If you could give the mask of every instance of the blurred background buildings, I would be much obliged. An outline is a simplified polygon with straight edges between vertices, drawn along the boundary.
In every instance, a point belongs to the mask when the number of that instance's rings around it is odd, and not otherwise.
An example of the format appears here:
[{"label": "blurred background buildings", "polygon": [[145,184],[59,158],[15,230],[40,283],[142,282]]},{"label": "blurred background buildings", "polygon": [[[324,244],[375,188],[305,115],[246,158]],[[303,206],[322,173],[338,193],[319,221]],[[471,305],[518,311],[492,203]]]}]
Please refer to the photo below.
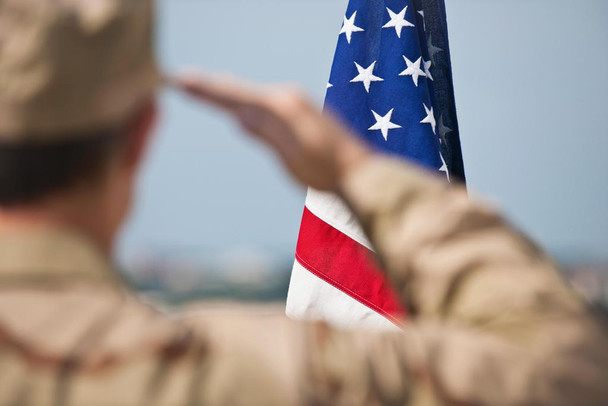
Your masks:
[{"label": "blurred background buildings", "polygon": [[[252,252],[233,252],[216,256],[208,254],[202,256],[189,254],[178,254],[143,257],[125,273],[131,284],[147,299],[162,307],[173,308],[189,302],[206,301],[222,301],[228,299],[243,301],[270,302],[285,301],[292,263],[291,257],[275,258]],[[562,265],[564,275],[578,293],[591,304],[599,306],[608,312],[608,264],[592,263],[571,263]]]},{"label": "blurred background buildings", "polygon": [[[574,3],[566,0],[447,0],[454,73],[465,163],[470,189],[495,203],[518,225],[558,258],[576,287],[593,300],[606,300],[608,252],[608,173],[605,162],[608,149],[608,125],[605,118],[608,110],[608,24],[608,1],[586,0]],[[163,117],[142,178],[134,217],[123,234],[116,259],[140,288],[172,302],[201,297],[231,296],[243,299],[282,299],[285,294],[304,201],[304,191],[290,182],[274,159],[214,112],[190,104],[182,97],[167,91],[161,98]],[[162,61],[168,72],[190,65],[214,71],[226,71],[255,80],[300,83],[321,105],[346,0],[159,0],[160,34],[158,39]]]}]

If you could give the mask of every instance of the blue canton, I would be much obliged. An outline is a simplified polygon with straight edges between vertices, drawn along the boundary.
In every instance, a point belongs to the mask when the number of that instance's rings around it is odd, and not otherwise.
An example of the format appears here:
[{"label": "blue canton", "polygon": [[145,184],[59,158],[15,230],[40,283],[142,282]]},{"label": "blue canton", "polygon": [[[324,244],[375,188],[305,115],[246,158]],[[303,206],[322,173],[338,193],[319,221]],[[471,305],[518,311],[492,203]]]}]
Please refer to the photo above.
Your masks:
[{"label": "blue canton", "polygon": [[453,91],[444,3],[440,0],[350,0],[340,33],[336,54],[327,90],[326,109],[332,111],[373,147],[383,152],[413,161],[432,170],[442,171],[448,179],[454,178],[464,181],[464,175]]}]

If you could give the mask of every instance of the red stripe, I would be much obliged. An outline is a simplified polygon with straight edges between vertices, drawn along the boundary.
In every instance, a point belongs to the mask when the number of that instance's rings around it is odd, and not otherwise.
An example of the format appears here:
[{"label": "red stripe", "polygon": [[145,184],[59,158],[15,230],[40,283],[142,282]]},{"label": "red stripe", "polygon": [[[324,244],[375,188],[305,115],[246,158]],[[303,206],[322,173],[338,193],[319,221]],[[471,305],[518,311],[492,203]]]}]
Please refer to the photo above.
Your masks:
[{"label": "red stripe", "polygon": [[317,217],[305,207],[296,253],[296,258],[301,265],[317,276],[395,323],[400,325],[406,313],[395,292],[391,287],[375,259],[373,252]]}]

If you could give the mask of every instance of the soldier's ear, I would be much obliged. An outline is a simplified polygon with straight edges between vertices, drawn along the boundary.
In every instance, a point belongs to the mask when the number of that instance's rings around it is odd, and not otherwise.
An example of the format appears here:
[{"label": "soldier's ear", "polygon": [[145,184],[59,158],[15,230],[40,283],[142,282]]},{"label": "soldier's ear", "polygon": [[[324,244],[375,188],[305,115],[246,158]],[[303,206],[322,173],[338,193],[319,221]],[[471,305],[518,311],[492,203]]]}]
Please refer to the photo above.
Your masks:
[{"label": "soldier's ear", "polygon": [[139,168],[151,139],[158,115],[158,107],[156,99],[151,99],[144,107],[129,130],[127,143],[127,147],[125,163],[128,169],[133,170]]}]

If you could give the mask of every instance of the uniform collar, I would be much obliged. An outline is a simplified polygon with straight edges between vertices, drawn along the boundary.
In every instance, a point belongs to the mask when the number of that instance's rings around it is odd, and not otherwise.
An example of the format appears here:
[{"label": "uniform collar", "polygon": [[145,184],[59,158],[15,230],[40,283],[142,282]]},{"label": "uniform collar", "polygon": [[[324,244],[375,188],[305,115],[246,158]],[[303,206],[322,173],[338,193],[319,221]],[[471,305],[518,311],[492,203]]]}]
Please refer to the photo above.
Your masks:
[{"label": "uniform collar", "polygon": [[66,229],[43,229],[39,228],[0,233],[0,283],[8,281],[21,282],[37,281],[46,282],[57,282],[63,280],[82,280],[104,282],[119,282],[118,274],[114,270],[109,260],[95,244],[82,234]]}]

